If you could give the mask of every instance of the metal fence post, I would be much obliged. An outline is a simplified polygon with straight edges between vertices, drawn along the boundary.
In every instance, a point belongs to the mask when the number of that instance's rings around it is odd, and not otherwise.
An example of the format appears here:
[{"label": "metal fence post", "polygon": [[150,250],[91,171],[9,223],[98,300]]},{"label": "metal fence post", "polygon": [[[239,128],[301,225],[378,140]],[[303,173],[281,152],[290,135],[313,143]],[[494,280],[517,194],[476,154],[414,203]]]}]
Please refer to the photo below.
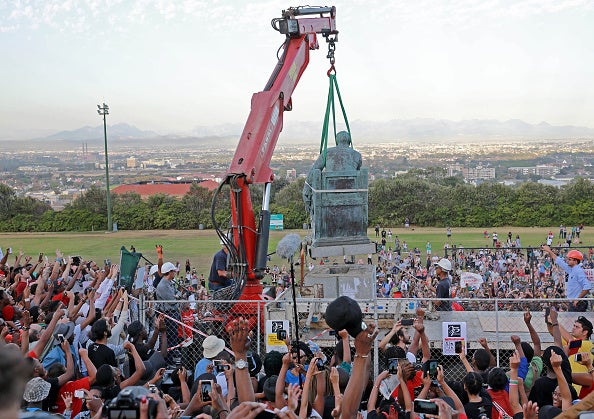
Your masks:
[{"label": "metal fence post", "polygon": [[146,318],[145,307],[145,297],[143,292],[141,292],[139,296],[138,304],[138,308],[139,320],[143,326],[144,325],[145,325]]},{"label": "metal fence post", "polygon": [[498,368],[500,364],[500,345],[499,324],[499,316],[498,303],[498,299],[499,298],[495,297],[495,309],[496,331],[496,364]]},{"label": "metal fence post", "polygon": [[258,335],[257,344],[257,352],[260,356],[261,352],[261,339],[263,335],[262,336],[261,323],[261,309],[260,304],[263,302],[258,301],[257,304],[257,337]]}]

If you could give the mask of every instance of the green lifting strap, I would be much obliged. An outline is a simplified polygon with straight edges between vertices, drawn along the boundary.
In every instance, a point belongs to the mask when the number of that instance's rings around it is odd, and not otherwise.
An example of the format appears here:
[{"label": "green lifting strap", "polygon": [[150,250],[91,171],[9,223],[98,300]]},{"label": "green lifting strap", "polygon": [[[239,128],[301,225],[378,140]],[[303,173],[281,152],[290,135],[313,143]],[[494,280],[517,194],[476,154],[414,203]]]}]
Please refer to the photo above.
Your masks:
[{"label": "green lifting strap", "polygon": [[[329,88],[327,104],[323,127],[320,148],[320,155],[323,155],[324,165],[325,167],[326,154],[328,138],[328,131],[330,119],[330,111],[332,114],[332,118],[335,142],[336,145],[336,121],[334,97],[335,88],[347,131],[350,136],[350,128],[345,110],[336,78],[336,74],[331,74],[329,71],[328,75],[330,83],[329,84]],[[352,136],[350,146],[352,147]]]}]

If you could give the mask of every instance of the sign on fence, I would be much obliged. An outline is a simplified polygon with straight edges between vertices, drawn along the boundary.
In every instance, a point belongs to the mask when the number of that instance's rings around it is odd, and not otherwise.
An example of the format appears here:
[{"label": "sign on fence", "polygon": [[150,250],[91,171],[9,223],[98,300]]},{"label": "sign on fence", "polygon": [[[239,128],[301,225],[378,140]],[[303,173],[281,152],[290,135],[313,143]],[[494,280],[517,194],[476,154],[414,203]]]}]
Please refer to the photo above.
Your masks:
[{"label": "sign on fence", "polygon": [[461,342],[462,348],[466,354],[466,345],[467,339],[466,322],[442,322],[442,351],[443,355],[456,355],[455,348],[456,342]]},{"label": "sign on fence", "polygon": [[283,214],[271,214],[270,217],[270,230],[283,230],[284,224]]},{"label": "sign on fence", "polygon": [[285,330],[288,336],[290,332],[289,327],[289,320],[266,320],[265,330],[266,336],[266,351],[267,353],[273,350],[283,353],[287,353],[287,347],[285,343],[281,340],[277,339],[277,332],[280,330]]}]

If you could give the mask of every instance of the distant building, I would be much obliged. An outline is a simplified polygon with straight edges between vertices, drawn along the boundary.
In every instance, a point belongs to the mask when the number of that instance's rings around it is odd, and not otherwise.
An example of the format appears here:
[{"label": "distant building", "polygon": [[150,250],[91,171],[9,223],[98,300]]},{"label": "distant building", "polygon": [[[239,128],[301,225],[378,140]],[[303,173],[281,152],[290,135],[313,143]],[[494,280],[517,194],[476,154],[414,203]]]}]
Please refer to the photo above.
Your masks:
[{"label": "distant building", "polygon": [[454,176],[458,173],[462,172],[464,167],[463,166],[462,164],[452,164],[448,166],[447,166],[446,170],[447,172],[447,176],[450,177]]},{"label": "distant building", "polygon": [[[191,182],[184,182],[180,183],[150,183],[134,184],[120,185],[111,190],[112,194],[123,194],[133,192],[141,196],[141,199],[147,199],[151,196],[159,194],[163,194],[175,197],[180,199],[190,191]],[[220,185],[212,180],[207,180],[199,183],[197,185],[212,191]]]},{"label": "distant building", "polygon": [[478,166],[474,168],[462,168],[462,173],[465,180],[486,180],[495,179],[495,168]]},{"label": "distant building", "polygon": [[297,178],[297,174],[296,169],[287,169],[286,172],[286,178],[290,180],[294,180]]},{"label": "distant building", "polygon": [[134,157],[130,157],[126,159],[126,167],[129,168],[136,168],[138,163],[136,158]]},{"label": "distant building", "polygon": [[508,170],[511,172],[518,172],[524,175],[535,175],[545,177],[550,177],[558,174],[560,170],[559,167],[552,165],[536,165],[538,166],[518,167],[510,167]]}]

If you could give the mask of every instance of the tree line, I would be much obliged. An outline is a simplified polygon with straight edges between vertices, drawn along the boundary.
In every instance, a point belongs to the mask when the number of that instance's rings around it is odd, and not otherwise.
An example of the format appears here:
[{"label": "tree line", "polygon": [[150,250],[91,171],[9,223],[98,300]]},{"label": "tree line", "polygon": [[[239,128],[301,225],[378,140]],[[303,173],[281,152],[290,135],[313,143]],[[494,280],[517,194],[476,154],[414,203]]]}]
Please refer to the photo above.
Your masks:
[{"label": "tree line", "polygon": [[[420,226],[493,227],[508,226],[594,225],[594,184],[587,179],[577,178],[562,189],[529,181],[518,186],[508,186],[497,183],[483,183],[477,186],[467,184],[459,177],[447,177],[442,169],[435,168],[414,170],[396,178],[375,180],[369,184],[369,225],[399,226],[407,217],[412,224]],[[217,223],[224,227],[228,224],[231,212],[228,188],[221,193],[213,206],[214,193],[193,183],[188,193],[181,199],[161,194],[155,195],[144,200],[136,193],[112,194],[112,218],[121,230],[185,229],[212,228],[211,206]],[[105,230],[107,226],[107,197],[105,191],[94,185],[61,211],[55,211],[46,202],[28,197],[20,197],[8,186],[0,183],[0,232],[56,232]],[[297,229],[309,222],[302,199],[303,178],[290,183],[283,179],[273,184],[270,208],[272,213],[284,214],[284,228]],[[261,205],[262,191],[256,186],[250,190],[254,208],[257,212]]]}]

